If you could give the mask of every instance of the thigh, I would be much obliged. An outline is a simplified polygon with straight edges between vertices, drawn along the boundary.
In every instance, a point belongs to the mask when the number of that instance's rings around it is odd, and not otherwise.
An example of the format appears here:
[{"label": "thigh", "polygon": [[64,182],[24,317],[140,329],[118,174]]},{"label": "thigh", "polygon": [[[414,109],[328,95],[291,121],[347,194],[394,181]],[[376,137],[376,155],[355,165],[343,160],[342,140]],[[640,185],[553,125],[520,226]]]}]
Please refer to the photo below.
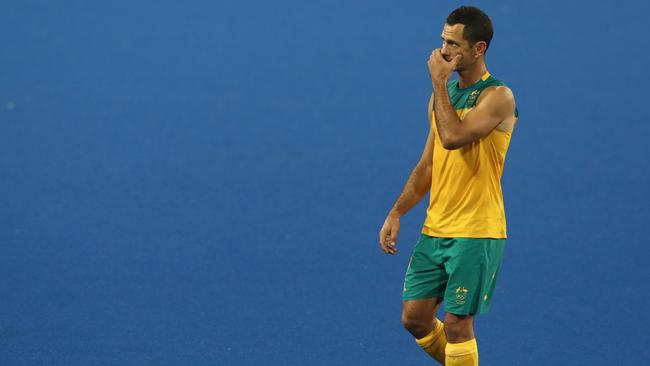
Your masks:
[{"label": "thigh", "polygon": [[442,252],[439,243],[439,238],[432,237],[422,234],[413,251],[405,276],[403,291],[403,301],[420,299],[443,298],[448,278],[444,265]]},{"label": "thigh", "polygon": [[463,315],[482,313],[488,312],[501,263],[505,243],[505,239],[474,238],[455,238],[449,252],[449,259],[444,263],[449,277],[445,294],[445,311],[452,314]]}]

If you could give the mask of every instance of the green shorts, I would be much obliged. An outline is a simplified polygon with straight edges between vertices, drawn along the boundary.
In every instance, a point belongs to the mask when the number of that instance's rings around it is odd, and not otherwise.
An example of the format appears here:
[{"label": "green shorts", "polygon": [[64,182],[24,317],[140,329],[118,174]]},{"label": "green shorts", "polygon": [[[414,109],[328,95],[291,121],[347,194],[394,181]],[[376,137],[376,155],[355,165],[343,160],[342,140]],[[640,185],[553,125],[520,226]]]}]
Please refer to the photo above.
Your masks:
[{"label": "green shorts", "polygon": [[488,313],[489,308],[500,267],[506,239],[474,238],[444,238],[432,237],[422,234],[415,247],[405,277],[403,295],[403,300],[410,300],[436,297],[444,299],[444,312],[460,315]]}]

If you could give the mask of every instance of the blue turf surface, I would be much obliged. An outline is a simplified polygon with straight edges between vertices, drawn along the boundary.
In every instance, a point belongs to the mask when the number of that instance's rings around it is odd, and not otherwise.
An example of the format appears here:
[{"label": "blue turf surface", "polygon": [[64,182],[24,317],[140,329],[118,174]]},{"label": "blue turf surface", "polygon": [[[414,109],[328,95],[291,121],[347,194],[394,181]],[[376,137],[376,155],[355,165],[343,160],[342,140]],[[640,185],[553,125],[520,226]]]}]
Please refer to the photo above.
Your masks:
[{"label": "blue turf surface", "polygon": [[[432,365],[399,324],[403,273],[424,217],[423,204],[403,219],[399,256],[387,257],[377,247],[377,231],[423,147],[427,129],[426,106],[430,90],[425,61],[438,40],[445,15],[459,3],[448,1],[274,1],[111,1],[3,1],[0,5],[0,214],[0,365]],[[647,1],[559,2],[478,1],[495,23],[495,37],[488,56],[488,69],[514,89],[521,115],[511,146],[503,180],[510,238],[491,313],[476,322],[482,365],[638,365],[648,361],[650,205],[648,90]]]}]

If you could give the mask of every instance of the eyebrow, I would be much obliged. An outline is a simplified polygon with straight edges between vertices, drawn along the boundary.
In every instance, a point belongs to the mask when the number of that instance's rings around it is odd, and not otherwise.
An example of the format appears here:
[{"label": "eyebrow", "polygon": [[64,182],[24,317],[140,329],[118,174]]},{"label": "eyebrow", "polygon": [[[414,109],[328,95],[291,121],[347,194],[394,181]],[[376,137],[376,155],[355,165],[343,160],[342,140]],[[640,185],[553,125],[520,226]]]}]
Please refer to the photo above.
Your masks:
[{"label": "eyebrow", "polygon": [[459,43],[455,41],[450,39],[445,39],[442,35],[441,37],[442,41],[456,45],[459,45]]}]

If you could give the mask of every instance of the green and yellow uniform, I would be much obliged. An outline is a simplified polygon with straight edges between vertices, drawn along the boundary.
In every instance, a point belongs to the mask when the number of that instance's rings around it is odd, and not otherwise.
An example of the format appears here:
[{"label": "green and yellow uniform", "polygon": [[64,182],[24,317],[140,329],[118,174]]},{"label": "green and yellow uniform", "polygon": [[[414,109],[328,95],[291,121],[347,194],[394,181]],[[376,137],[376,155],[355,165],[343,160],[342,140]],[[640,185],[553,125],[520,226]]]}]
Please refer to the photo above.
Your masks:
[{"label": "green and yellow uniform", "polygon": [[[506,222],[500,181],[512,131],[502,131],[495,129],[482,138],[455,150],[446,150],[440,141],[435,121],[435,113],[432,96],[429,103],[429,118],[434,134],[434,141],[430,201],[421,237],[415,247],[406,275],[403,296],[404,300],[435,297],[445,297],[445,311],[457,314],[487,313],[498,274],[506,238]],[[474,107],[482,92],[487,88],[506,85],[486,72],[482,78],[467,88],[459,88],[457,80],[448,81],[447,88],[451,103],[461,119]]]}]

